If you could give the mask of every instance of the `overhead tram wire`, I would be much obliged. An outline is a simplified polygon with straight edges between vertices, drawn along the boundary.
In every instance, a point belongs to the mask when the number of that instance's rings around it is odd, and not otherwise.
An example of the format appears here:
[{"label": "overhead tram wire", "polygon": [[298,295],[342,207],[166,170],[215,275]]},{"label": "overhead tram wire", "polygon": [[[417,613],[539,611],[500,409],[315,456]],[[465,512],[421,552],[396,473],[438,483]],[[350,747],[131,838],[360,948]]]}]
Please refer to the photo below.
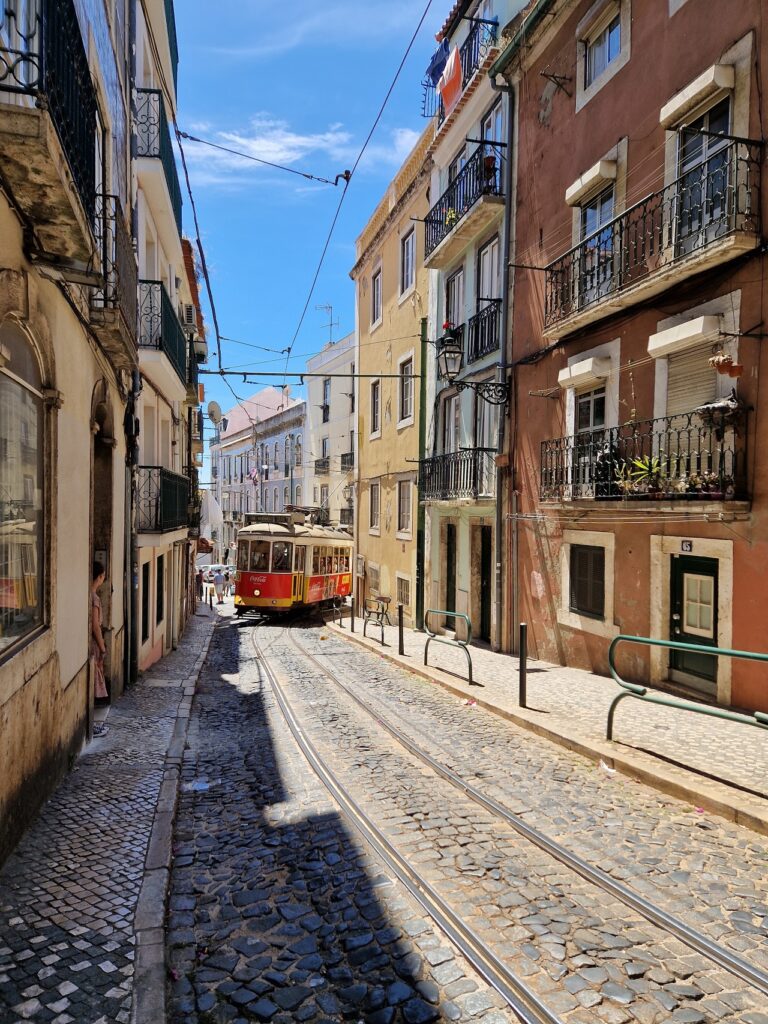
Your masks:
[{"label": "overhead tram wire", "polygon": [[370,130],[356,158],[351,170],[345,173],[345,185],[339,200],[309,291],[308,295],[288,350],[286,361],[286,368],[305,318],[323,263],[351,181],[377,127],[415,41],[432,4],[432,0],[427,0],[426,5],[388,89]]},{"label": "overhead tram wire", "polygon": [[270,167],[300,176],[306,179],[337,186],[339,178],[344,178],[344,174],[337,175],[335,181],[319,176],[257,157],[239,150],[221,145],[192,135],[177,129],[177,134],[189,141],[197,143]]}]

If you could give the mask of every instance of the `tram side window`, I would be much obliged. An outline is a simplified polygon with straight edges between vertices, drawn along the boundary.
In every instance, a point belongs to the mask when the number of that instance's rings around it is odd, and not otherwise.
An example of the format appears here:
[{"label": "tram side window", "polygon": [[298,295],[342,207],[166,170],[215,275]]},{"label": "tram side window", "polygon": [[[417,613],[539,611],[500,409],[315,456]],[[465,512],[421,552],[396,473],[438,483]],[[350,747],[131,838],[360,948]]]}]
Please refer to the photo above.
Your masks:
[{"label": "tram side window", "polygon": [[292,550],[292,544],[285,542],[273,541],[272,572],[290,572]]},{"label": "tram side window", "polygon": [[339,562],[339,553],[337,549],[333,549],[333,566],[332,570],[335,575],[340,571]]},{"label": "tram side window", "polygon": [[306,548],[302,545],[297,545],[295,548],[294,563],[294,571],[303,574],[305,570],[305,558]]},{"label": "tram side window", "polygon": [[249,543],[241,540],[238,545],[237,566],[238,570],[247,571],[249,567]]},{"label": "tram side window", "polygon": [[268,571],[269,565],[269,541],[252,541],[250,552],[250,571],[255,572],[264,572]]},{"label": "tram side window", "polygon": [[312,568],[313,575],[319,575],[320,571],[320,550],[316,545],[313,549]]}]

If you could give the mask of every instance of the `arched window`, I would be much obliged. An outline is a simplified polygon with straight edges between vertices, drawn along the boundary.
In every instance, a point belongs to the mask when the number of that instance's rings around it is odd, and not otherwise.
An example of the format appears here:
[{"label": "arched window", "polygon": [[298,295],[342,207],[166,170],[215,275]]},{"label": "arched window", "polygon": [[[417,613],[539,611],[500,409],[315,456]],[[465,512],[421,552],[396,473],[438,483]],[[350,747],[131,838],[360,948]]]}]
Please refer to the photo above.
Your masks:
[{"label": "arched window", "polygon": [[289,497],[289,488],[285,486],[283,493],[283,508],[286,508],[290,502]]},{"label": "arched window", "polygon": [[268,512],[270,511],[269,502],[270,497],[268,488],[265,489],[264,502],[265,506],[264,511]]},{"label": "arched window", "polygon": [[274,446],[274,467],[276,471],[279,466],[279,460],[278,456],[279,446],[277,441],[275,441]]},{"label": "arched window", "polygon": [[302,492],[300,484],[295,487],[295,504],[300,507],[301,504]]},{"label": "arched window", "polygon": [[44,622],[44,503],[43,480],[44,454],[44,411],[40,368],[32,347],[20,329],[10,324],[0,327],[0,654],[18,644]]},{"label": "arched window", "polygon": [[273,511],[278,512],[279,510],[279,494],[278,489],[276,486],[273,491],[274,507]]},{"label": "arched window", "polygon": [[295,440],[294,459],[294,464],[296,467],[300,467],[302,463],[302,439],[301,435],[298,435]]},{"label": "arched window", "polygon": [[290,443],[289,438],[287,435],[284,441],[284,467],[287,475],[290,464]]}]

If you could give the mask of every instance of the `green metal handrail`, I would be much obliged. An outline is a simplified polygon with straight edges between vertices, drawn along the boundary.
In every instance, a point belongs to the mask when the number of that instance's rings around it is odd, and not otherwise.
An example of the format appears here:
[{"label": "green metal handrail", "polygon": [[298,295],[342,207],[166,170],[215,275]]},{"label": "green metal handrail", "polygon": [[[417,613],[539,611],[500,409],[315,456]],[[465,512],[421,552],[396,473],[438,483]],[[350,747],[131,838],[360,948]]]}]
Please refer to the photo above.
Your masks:
[{"label": "green metal handrail", "polygon": [[[428,664],[427,659],[429,646],[432,641],[454,647],[458,646],[463,650],[467,658],[468,666],[468,683],[473,686],[473,670],[471,657],[468,647],[472,639],[472,628],[469,616],[463,613],[457,613],[452,611],[436,609],[427,609],[424,621],[425,629],[428,634],[424,650],[424,666]],[[430,615],[445,616],[455,619],[461,619],[465,622],[467,633],[466,639],[462,640],[457,637],[452,639],[439,636],[435,630],[430,627],[429,620]]]},{"label": "green metal handrail", "polygon": [[678,641],[654,639],[621,634],[614,638],[609,648],[608,660],[611,678],[624,689],[613,700],[608,711],[606,739],[611,740],[613,736],[613,723],[616,706],[625,697],[632,697],[649,702],[695,712],[727,720],[734,721],[768,730],[768,714],[758,711],[749,715],[661,694],[649,693],[646,687],[623,680],[619,675],[615,665],[615,651],[620,642],[625,642],[719,656],[724,656],[768,663],[768,654],[706,646]]}]

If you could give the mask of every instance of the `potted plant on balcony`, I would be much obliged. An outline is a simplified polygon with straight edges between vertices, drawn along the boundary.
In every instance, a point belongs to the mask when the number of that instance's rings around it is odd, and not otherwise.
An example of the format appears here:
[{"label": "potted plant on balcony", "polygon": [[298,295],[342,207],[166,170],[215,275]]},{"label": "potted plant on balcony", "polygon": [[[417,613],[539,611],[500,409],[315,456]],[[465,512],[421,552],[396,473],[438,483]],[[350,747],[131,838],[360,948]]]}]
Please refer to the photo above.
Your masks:
[{"label": "potted plant on balcony", "polygon": [[492,154],[488,154],[483,157],[483,164],[484,184],[486,189],[491,189],[495,186],[496,180],[496,157]]},{"label": "potted plant on balcony", "polygon": [[709,358],[709,364],[719,373],[723,375],[727,375],[733,362],[732,356],[722,351],[720,351]]},{"label": "potted plant on balcony", "polygon": [[649,498],[655,500],[663,497],[668,481],[662,472],[662,466],[661,457],[664,453],[657,455],[646,455],[635,458],[631,461],[630,477],[636,488],[636,493],[640,493]]},{"label": "potted plant on balcony", "polygon": [[445,215],[444,220],[446,228],[450,228],[454,227],[458,220],[458,215],[457,211],[453,208],[447,208]]}]

